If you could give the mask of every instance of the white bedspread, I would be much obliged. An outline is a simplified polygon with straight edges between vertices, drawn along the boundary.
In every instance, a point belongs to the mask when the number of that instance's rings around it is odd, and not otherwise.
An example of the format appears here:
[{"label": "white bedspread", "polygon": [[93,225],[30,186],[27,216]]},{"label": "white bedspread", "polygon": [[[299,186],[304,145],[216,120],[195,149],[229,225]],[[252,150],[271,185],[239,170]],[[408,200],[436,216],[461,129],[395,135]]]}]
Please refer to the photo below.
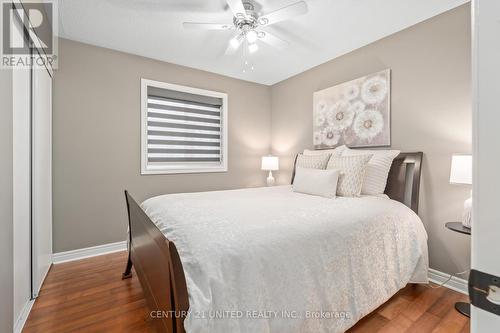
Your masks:
[{"label": "white bedspread", "polygon": [[176,244],[185,272],[189,296],[190,312],[184,323],[188,333],[209,332],[220,333],[257,332],[293,333],[298,332],[342,332],[383,303],[409,282],[427,282],[427,234],[418,216],[401,203],[386,198],[369,196],[358,198],[344,198],[330,199],[292,192],[290,185],[267,188],[163,195],[145,201],[141,206],[168,238]]}]

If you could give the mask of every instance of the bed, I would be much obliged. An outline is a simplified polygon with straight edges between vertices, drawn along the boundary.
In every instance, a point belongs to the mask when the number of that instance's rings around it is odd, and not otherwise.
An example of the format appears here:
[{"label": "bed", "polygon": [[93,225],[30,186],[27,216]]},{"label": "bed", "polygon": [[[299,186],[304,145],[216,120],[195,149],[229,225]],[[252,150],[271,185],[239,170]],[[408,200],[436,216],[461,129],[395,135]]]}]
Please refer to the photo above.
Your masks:
[{"label": "bed", "polygon": [[343,332],[387,300],[408,283],[427,283],[427,234],[417,214],[422,153],[402,153],[393,162],[384,196],[365,196],[358,198],[338,198],[334,200],[293,192],[290,185],[263,188],[163,195],[146,200],[140,205],[126,192],[129,221],[129,258],[123,278],[130,278],[133,265],[142,286],[153,319],[159,332],[232,332]]}]

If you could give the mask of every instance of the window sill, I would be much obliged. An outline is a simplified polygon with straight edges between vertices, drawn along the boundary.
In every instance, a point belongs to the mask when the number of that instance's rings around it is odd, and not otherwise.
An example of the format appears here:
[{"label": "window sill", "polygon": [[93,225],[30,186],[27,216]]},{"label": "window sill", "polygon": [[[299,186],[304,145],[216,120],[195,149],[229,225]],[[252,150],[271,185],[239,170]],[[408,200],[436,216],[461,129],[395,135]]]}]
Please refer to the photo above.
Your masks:
[{"label": "window sill", "polygon": [[141,170],[141,175],[149,175],[172,174],[188,174],[211,173],[221,173],[229,171],[227,167],[215,167],[213,168],[204,168],[182,169],[173,169],[167,170],[163,169],[159,170]]}]

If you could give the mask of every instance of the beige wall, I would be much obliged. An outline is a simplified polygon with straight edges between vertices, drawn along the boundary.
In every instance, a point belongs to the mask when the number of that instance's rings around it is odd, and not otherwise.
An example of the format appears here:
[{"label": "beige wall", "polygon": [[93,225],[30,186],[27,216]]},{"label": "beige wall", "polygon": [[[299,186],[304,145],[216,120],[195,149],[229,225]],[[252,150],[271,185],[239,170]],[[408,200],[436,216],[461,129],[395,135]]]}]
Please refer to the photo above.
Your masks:
[{"label": "beige wall", "polygon": [[392,147],[406,151],[424,151],[424,160],[420,204],[420,214],[429,235],[430,261],[431,267],[445,272],[452,273],[468,269],[470,260],[470,238],[445,229],[444,222],[460,220],[463,201],[468,197],[470,187],[449,185],[450,155],[457,152],[471,152],[471,134],[470,15],[469,4],[460,7],[338,58],[272,86],[272,145],[274,153],[280,154],[283,168],[278,181],[283,184],[289,180],[293,154],[303,149],[312,147],[312,102],[313,92],[374,72],[388,68],[392,69]]},{"label": "beige wall", "polygon": [[12,70],[0,69],[0,167],[0,261],[1,265],[0,274],[0,332],[12,332],[13,326],[13,222],[13,172],[12,168],[13,158],[12,105]]},{"label": "beige wall", "polygon": [[[256,186],[264,185],[266,175],[260,171],[260,157],[270,152],[270,88],[265,86],[119,52],[62,39],[59,44],[59,68],[56,73],[54,82],[53,151],[54,252],[64,251],[125,240],[127,220],[123,190],[127,188],[138,201],[162,193],[201,191]],[[229,94],[229,171],[224,173],[140,176],[140,81],[144,78],[223,92]]]}]

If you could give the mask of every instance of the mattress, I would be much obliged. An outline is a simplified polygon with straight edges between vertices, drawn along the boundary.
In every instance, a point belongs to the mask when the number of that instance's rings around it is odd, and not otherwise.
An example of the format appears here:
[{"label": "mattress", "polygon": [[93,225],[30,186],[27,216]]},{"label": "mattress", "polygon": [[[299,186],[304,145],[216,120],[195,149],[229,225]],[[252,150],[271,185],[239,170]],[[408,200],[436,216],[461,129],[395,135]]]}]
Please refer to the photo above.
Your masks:
[{"label": "mattress", "polygon": [[409,282],[426,283],[428,266],[427,235],[419,216],[403,204],[385,197],[368,196],[330,199],[293,192],[290,185],[261,188],[163,195],[146,200],[141,207],[169,240],[175,242],[185,273],[190,306],[184,325],[187,333],[210,332],[218,333],[259,332],[343,332],[387,300]]}]

